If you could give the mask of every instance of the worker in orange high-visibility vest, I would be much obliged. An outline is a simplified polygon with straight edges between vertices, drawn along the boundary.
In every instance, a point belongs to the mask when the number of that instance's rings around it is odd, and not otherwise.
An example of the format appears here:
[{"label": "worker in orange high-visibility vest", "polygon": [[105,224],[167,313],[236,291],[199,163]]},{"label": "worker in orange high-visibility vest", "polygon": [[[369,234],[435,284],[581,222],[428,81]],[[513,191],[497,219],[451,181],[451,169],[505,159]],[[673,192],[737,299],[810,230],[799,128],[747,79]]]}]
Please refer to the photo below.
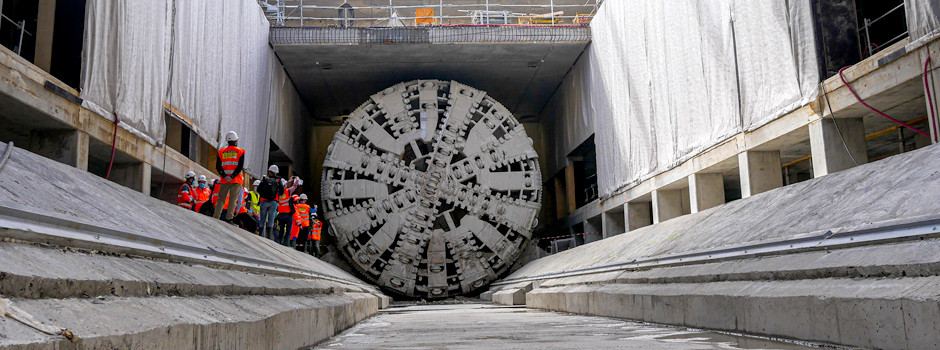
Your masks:
[{"label": "worker in orange high-visibility vest", "polygon": [[[214,215],[215,218],[221,218],[222,210],[228,207],[234,208],[238,199],[241,198],[243,187],[243,178],[242,173],[244,166],[244,160],[245,150],[241,148],[237,147],[238,135],[233,131],[229,131],[226,135],[227,147],[219,149],[216,169],[220,176],[219,182],[221,182],[219,194],[220,197],[227,197],[225,205],[223,206],[216,205]],[[226,213],[225,221],[230,223],[235,214],[235,210],[231,210]]]},{"label": "worker in orange high-visibility vest", "polygon": [[195,196],[195,192],[193,188],[195,184],[195,173],[192,171],[190,171],[185,174],[185,179],[184,183],[180,187],[178,194],[177,201],[177,205],[188,210],[195,210],[196,202],[194,198]]},{"label": "worker in orange high-visibility vest", "polygon": [[313,256],[319,256],[322,227],[322,222],[315,218],[317,217],[313,215],[311,219],[312,221],[308,240],[313,247]]},{"label": "worker in orange high-visibility vest", "polygon": [[301,194],[298,198],[298,203],[294,205],[295,210],[294,217],[294,226],[299,227],[298,233],[295,238],[296,240],[296,249],[302,251],[307,251],[307,241],[310,229],[310,207],[306,203],[307,198],[306,194]]},{"label": "worker in orange high-visibility vest", "polygon": [[195,200],[196,204],[195,209],[196,212],[201,212],[203,204],[209,201],[211,193],[211,191],[208,187],[206,182],[207,180],[205,175],[199,175],[196,188],[194,189],[195,193]]},{"label": "worker in orange high-visibility vest", "polygon": [[297,185],[297,177],[294,177],[289,181],[281,179],[281,184],[284,191],[277,196],[277,214],[275,218],[275,240],[279,242],[283,245],[288,246],[290,242],[290,234],[293,229],[293,216],[294,210],[291,196]]},{"label": "worker in orange high-visibility vest", "polygon": [[299,196],[297,195],[292,196],[290,201],[292,210],[290,214],[291,216],[291,220],[289,226],[288,242],[287,246],[292,247],[296,247],[296,241],[300,233],[302,225],[299,224],[299,217],[296,211],[296,204],[299,203]]}]

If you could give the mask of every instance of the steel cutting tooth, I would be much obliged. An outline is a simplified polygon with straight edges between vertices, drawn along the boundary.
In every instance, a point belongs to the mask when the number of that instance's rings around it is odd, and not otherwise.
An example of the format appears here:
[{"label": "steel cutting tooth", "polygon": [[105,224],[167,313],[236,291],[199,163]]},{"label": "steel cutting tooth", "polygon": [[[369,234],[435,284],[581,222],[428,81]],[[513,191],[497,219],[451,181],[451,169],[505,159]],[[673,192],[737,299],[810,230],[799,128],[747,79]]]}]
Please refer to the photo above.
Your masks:
[{"label": "steel cutting tooth", "polygon": [[411,297],[443,298],[474,291],[484,286],[506,271],[520,254],[520,248],[531,236],[531,230],[540,206],[541,176],[532,141],[507,109],[484,92],[453,81],[418,80],[398,84],[374,95],[353,112],[334,137],[324,162],[324,172],[321,192],[331,233],[335,234],[342,253],[365,277],[391,292]]}]

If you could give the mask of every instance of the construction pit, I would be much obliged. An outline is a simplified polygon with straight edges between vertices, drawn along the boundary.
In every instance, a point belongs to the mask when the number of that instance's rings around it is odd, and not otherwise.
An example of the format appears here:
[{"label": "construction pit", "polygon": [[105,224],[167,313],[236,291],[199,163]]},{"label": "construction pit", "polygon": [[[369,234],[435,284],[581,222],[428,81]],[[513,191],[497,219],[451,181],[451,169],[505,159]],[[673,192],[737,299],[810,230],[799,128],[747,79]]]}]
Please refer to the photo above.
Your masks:
[{"label": "construction pit", "polygon": [[[378,5],[370,1],[240,0],[236,1],[8,0],[0,2],[0,313],[0,349],[671,349],[940,348],[940,121],[937,60],[940,56],[940,8],[934,0],[802,0],[783,3],[526,0],[501,2],[395,0]],[[228,131],[236,131],[246,185],[260,178],[275,164],[293,194],[309,197],[323,226],[318,248],[298,247],[177,205],[187,171],[216,180]]]}]

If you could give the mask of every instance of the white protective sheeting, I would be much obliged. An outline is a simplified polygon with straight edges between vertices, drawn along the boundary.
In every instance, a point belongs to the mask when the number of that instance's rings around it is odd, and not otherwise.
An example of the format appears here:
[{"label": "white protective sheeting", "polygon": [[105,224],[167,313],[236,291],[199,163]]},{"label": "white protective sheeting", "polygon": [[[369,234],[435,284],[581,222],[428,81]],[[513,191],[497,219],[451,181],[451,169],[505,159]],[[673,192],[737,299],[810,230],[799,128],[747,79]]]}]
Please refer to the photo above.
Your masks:
[{"label": "white protective sheeting", "polygon": [[302,162],[305,121],[308,114],[292,84],[268,44],[269,24],[255,0],[177,0],[143,1],[89,0],[83,62],[82,96],[101,114],[108,115],[116,108],[120,118],[150,140],[162,140],[165,133],[163,101],[167,102],[185,117],[199,136],[213,146],[221,146],[224,134],[233,129],[239,136],[239,146],[246,149],[246,172],[256,176],[265,172],[270,139],[274,139],[296,163]]},{"label": "white protective sheeting", "polygon": [[199,0],[176,0],[176,10],[170,100],[171,105],[196,124],[198,134],[211,144],[222,147],[224,134],[233,129],[239,136],[239,146],[246,150],[246,172],[258,176],[266,169],[268,108],[271,85],[271,66],[272,54],[267,42],[269,24],[256,4],[251,1]]},{"label": "white protective sheeting", "polygon": [[593,128],[598,162],[598,183],[602,199],[674,166],[744,130],[757,128],[814,98],[819,80],[809,0],[781,1],[655,1],[625,0],[606,2],[592,22],[593,42],[564,82],[546,111],[546,118],[559,129],[564,141],[553,150],[554,170],[563,164],[565,155],[591,133],[585,127]]},{"label": "white protective sheeting", "polygon": [[163,139],[165,128],[163,117],[163,103],[168,81],[172,4],[170,0],[134,1],[88,0],[86,6],[84,41],[82,56],[81,87],[81,97],[91,109],[112,120],[112,112],[117,114],[122,126],[152,142]]},{"label": "white protective sheeting", "polygon": [[915,41],[937,30],[940,26],[940,0],[904,0],[908,30],[911,41]]}]

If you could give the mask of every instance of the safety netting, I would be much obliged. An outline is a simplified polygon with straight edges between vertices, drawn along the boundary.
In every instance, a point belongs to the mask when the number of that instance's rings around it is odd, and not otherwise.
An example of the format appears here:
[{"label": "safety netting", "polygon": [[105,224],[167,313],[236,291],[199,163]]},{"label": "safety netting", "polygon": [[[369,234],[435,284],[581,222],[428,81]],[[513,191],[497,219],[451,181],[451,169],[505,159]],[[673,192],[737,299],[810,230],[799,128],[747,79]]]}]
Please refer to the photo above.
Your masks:
[{"label": "safety netting", "polygon": [[550,157],[550,170],[565,165],[567,153],[594,133],[598,167],[598,188],[603,199],[673,167],[740,132],[757,128],[815,98],[820,77],[812,21],[812,8],[809,0],[783,1],[655,1],[623,0],[606,2],[592,21],[593,40],[546,108],[545,116],[554,139],[558,140]]},{"label": "safety netting", "polygon": [[293,86],[268,43],[269,24],[256,2],[249,0],[170,0],[146,1],[89,0],[86,6],[86,32],[83,52],[81,94],[87,107],[107,117],[116,112],[123,126],[154,143],[162,140],[166,132],[164,122],[164,102],[175,109],[202,139],[215,146],[221,146],[226,131],[233,130],[239,134],[239,146],[246,149],[246,171],[258,176],[265,170],[270,138],[281,147],[287,155],[299,163],[303,148],[297,133],[303,131],[307,112]]}]

